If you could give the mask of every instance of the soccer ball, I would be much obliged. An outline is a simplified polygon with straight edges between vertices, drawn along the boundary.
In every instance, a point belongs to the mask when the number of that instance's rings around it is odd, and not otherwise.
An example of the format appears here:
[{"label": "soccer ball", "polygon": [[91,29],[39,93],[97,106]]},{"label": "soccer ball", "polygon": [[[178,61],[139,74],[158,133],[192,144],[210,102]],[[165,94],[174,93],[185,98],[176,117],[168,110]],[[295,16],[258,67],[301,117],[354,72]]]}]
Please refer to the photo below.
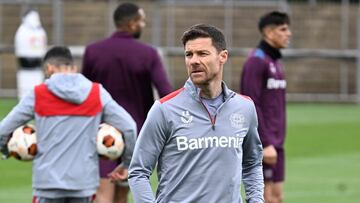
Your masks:
[{"label": "soccer ball", "polygon": [[101,158],[109,159],[114,160],[118,158],[122,155],[125,145],[123,138],[122,133],[115,128],[107,124],[104,123],[100,125],[97,136],[97,151]]},{"label": "soccer ball", "polygon": [[25,161],[29,161],[33,160],[37,152],[36,137],[35,128],[31,125],[27,124],[19,127],[13,132],[11,137],[7,144],[10,156],[12,156],[19,160]]}]

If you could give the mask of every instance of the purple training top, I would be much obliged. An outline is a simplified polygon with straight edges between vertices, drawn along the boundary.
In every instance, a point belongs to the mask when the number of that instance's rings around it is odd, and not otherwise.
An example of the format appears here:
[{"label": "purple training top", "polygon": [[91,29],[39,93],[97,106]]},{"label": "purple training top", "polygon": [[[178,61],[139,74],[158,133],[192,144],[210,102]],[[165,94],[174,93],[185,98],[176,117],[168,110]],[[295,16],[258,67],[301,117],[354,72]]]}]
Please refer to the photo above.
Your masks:
[{"label": "purple training top", "polygon": [[123,32],[116,32],[110,37],[87,46],[83,61],[83,67],[82,72],[86,77],[92,81],[101,83],[119,105],[120,105],[133,117],[137,124],[138,132],[142,126],[149,110],[154,102],[154,98],[152,88],[152,84],[157,88],[160,98],[173,91],[166,75],[166,72],[163,66],[160,58],[156,50],[150,46],[140,42],[133,38],[130,34]]},{"label": "purple training top", "polygon": [[280,62],[281,54],[279,50],[272,47],[264,41],[261,41],[258,47],[250,53],[244,65],[241,80],[240,90],[242,94],[250,96],[255,103],[259,122],[258,130],[263,146],[273,145],[277,148],[283,148],[285,138],[286,124],[286,103],[285,92],[286,84],[283,67]]}]

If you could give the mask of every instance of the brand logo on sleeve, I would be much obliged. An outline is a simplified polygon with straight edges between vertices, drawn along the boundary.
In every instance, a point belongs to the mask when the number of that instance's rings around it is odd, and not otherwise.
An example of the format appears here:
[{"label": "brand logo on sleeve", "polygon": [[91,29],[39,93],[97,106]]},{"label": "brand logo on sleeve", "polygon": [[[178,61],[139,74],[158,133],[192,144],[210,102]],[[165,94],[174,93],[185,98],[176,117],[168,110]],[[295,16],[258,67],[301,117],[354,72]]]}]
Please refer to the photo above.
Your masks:
[{"label": "brand logo on sleeve", "polygon": [[274,64],[272,63],[269,64],[270,68],[270,70],[274,75],[276,72],[276,68]]}]

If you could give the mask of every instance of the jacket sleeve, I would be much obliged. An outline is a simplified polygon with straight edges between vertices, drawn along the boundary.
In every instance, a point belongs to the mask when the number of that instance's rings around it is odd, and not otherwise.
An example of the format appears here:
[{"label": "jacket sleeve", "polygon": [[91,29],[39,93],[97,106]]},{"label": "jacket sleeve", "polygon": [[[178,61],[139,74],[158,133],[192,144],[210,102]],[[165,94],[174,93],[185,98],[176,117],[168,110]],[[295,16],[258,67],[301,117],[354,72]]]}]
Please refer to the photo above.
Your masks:
[{"label": "jacket sleeve", "polygon": [[155,198],[153,193],[151,187],[149,179],[161,153],[164,146],[166,142],[166,138],[169,133],[167,129],[167,122],[165,119],[164,113],[162,109],[163,108],[159,101],[156,101],[153,106],[150,110],[146,120],[141,130],[138,140],[136,144],[133,158],[130,165],[129,172],[129,181],[130,187],[134,197],[135,203],[155,203]]},{"label": "jacket sleeve", "polygon": [[167,74],[164,67],[160,57],[156,50],[154,50],[151,70],[150,69],[151,78],[152,82],[156,88],[159,94],[160,98],[165,96],[171,92],[172,91],[172,87],[168,79]]},{"label": "jacket sleeve", "polygon": [[20,126],[25,124],[34,118],[34,99],[35,101],[34,91],[32,91],[24,97],[11,111],[0,123],[0,148],[2,151],[6,151],[7,147],[6,145],[12,132],[17,128]]},{"label": "jacket sleeve", "polygon": [[264,187],[262,165],[262,145],[258,134],[257,127],[257,119],[255,107],[252,105],[251,117],[250,122],[249,130],[247,134],[244,139],[243,146],[243,181],[245,189],[246,197],[246,202],[251,203],[263,203],[264,201],[263,195],[264,191]]},{"label": "jacket sleeve", "polygon": [[248,96],[254,101],[256,108],[258,118],[259,126],[259,132],[261,139],[263,147],[270,145],[272,145],[270,137],[272,136],[271,131],[266,128],[265,121],[263,113],[263,107],[261,98],[263,93],[263,90],[266,86],[266,77],[267,79],[266,70],[266,63],[261,59],[257,57],[250,57],[244,65],[242,73],[241,80],[240,93]]},{"label": "jacket sleeve", "polygon": [[132,157],[135,144],[137,135],[137,129],[135,121],[127,111],[116,103],[111,97],[109,93],[101,86],[101,95],[103,106],[103,110],[102,121],[114,127],[122,132],[125,140],[125,148],[124,152],[122,156],[122,163],[125,168],[128,168]]}]

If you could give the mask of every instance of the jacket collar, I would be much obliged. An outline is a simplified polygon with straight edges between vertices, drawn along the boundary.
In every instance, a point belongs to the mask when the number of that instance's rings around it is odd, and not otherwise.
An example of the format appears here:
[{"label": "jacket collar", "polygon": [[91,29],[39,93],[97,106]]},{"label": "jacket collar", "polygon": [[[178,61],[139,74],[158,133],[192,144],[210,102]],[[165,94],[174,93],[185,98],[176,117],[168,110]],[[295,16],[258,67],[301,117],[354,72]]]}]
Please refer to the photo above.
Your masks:
[{"label": "jacket collar", "polygon": [[274,60],[276,60],[282,58],[282,54],[281,54],[280,50],[273,47],[264,40],[261,40],[258,46],[258,48],[262,49],[264,52]]},{"label": "jacket collar", "polygon": [[[194,84],[189,77],[184,86],[184,87],[187,92],[189,92],[190,95],[198,101],[202,101],[200,99],[200,93],[201,89],[194,85]],[[228,88],[224,81],[222,81],[222,93],[224,96],[224,101],[225,101],[230,97],[231,97],[236,93],[234,92]]]}]

